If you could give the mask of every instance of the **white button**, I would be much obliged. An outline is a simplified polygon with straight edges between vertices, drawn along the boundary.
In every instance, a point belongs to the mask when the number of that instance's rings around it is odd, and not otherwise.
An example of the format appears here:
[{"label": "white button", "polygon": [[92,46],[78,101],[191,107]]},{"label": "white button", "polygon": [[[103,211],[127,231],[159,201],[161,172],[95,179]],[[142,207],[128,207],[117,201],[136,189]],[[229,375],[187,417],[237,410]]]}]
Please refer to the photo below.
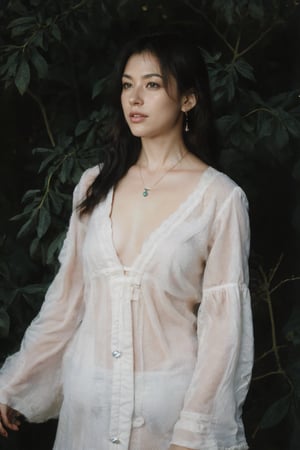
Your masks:
[{"label": "white button", "polygon": [[116,350],[112,352],[112,356],[115,358],[120,358],[121,356],[121,352]]},{"label": "white button", "polygon": [[120,440],[116,437],[112,437],[114,438],[111,438],[111,442],[114,444],[120,444]]},{"label": "white button", "polygon": [[136,416],[133,420],[133,426],[134,428],[138,428],[142,426],[143,424],[144,426],[145,421],[143,417],[141,416],[137,417]]}]

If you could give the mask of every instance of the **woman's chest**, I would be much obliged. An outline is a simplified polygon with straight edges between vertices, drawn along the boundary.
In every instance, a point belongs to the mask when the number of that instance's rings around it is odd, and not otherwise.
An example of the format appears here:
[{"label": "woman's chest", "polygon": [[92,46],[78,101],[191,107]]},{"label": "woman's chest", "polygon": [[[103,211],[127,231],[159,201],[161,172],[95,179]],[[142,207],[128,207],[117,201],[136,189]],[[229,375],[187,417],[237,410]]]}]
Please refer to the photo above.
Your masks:
[{"label": "woman's chest", "polygon": [[131,253],[131,259],[129,263],[121,259],[116,245],[114,232],[108,206],[104,203],[93,212],[90,219],[83,248],[84,265],[89,273],[110,270],[119,270],[120,273],[129,268],[140,273],[147,272],[164,281],[181,276],[188,278],[195,275],[198,281],[203,271],[208,252],[212,223],[212,218],[210,214],[201,214],[198,208],[190,208],[190,212],[184,207],[181,212],[175,212],[153,225],[157,228],[147,230],[144,235],[139,234],[137,240],[133,235],[135,230],[134,225],[130,225],[130,219],[128,219],[128,229],[127,238]]}]

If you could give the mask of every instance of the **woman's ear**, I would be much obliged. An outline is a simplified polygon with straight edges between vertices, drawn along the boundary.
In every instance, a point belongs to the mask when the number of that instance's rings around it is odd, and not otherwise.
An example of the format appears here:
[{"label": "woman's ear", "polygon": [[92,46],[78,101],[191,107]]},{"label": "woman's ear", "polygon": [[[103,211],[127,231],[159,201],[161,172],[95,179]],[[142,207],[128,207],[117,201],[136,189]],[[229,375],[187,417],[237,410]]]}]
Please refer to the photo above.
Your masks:
[{"label": "woman's ear", "polygon": [[182,100],[181,110],[184,112],[187,112],[194,108],[197,102],[196,96],[194,93],[191,93],[183,95]]}]

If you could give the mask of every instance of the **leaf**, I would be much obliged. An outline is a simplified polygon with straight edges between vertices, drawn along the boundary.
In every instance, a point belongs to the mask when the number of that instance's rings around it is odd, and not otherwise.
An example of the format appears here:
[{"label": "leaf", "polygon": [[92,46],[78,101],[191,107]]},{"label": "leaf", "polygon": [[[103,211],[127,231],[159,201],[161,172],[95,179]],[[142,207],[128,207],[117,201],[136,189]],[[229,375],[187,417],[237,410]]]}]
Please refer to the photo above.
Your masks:
[{"label": "leaf", "polygon": [[300,343],[300,306],[296,306],[293,310],[291,315],[290,316],[288,321],[285,325],[283,330],[285,335],[286,339],[291,342],[295,345],[299,345]]},{"label": "leaf", "polygon": [[35,221],[36,216],[35,212],[34,212],[21,228],[18,233],[16,237],[20,238],[26,235],[33,229]]},{"label": "leaf", "polygon": [[274,121],[274,117],[271,113],[265,112],[259,112],[257,116],[256,135],[256,139],[260,139],[266,136],[271,136],[274,131],[274,125],[275,127]]},{"label": "leaf", "polygon": [[241,122],[241,126],[244,131],[251,134],[252,133],[254,132],[255,124],[255,122],[251,120],[243,119]]},{"label": "leaf", "polygon": [[206,49],[202,48],[201,49],[201,53],[204,58],[206,63],[209,64],[215,65],[217,61],[219,61],[222,55],[222,53],[220,52],[218,52],[213,55],[210,54]]},{"label": "leaf", "polygon": [[16,0],[12,2],[10,2],[10,9],[19,15],[22,16],[26,15],[28,12],[28,11],[24,5],[25,4],[22,4],[20,0]]},{"label": "leaf", "polygon": [[273,146],[274,144],[277,149],[281,149],[283,148],[288,144],[289,140],[289,135],[285,128],[279,123],[275,130],[274,137],[274,141]]},{"label": "leaf", "polygon": [[292,358],[290,363],[288,364],[286,368],[287,372],[291,379],[294,385],[295,393],[299,400],[300,398],[300,362],[299,357],[297,358]]},{"label": "leaf", "polygon": [[44,40],[44,32],[45,31],[41,30],[40,31],[36,33],[32,40],[32,44],[36,46],[34,47],[38,47],[46,51],[47,49],[47,42],[48,41]]},{"label": "leaf", "polygon": [[222,134],[225,135],[231,131],[233,127],[237,124],[239,117],[238,115],[225,115],[217,119],[216,123],[217,127]]},{"label": "leaf", "polygon": [[31,202],[24,207],[24,211],[23,212],[28,214],[31,213],[36,213],[35,209],[37,205],[38,206],[40,199],[40,197],[35,197]]},{"label": "leaf", "polygon": [[263,416],[263,417],[260,423],[260,428],[263,429],[270,428],[276,425],[283,420],[283,419],[287,414],[289,410],[291,403],[292,400],[290,395],[288,395],[273,403],[267,410]]},{"label": "leaf", "polygon": [[45,292],[45,285],[43,284],[32,284],[21,288],[19,291],[24,294],[40,294]]},{"label": "leaf", "polygon": [[91,126],[92,125],[91,121],[87,120],[80,120],[77,125],[75,129],[75,136],[79,136],[86,132]]},{"label": "leaf", "polygon": [[105,84],[107,81],[107,79],[105,78],[99,80],[94,84],[92,94],[92,99],[93,99],[99,95],[103,90],[105,88]]},{"label": "leaf", "polygon": [[10,327],[10,318],[7,312],[2,308],[0,310],[0,338],[4,338],[8,336]]},{"label": "leaf", "polygon": [[0,75],[2,75],[2,77],[5,73],[6,71],[6,75],[8,78],[12,76],[15,77],[17,66],[18,65],[19,53],[17,50],[16,52],[12,53],[8,58],[6,64],[1,67],[0,71]]},{"label": "leaf", "polygon": [[57,215],[61,213],[64,203],[62,199],[59,195],[55,195],[55,191],[54,193],[52,190],[49,193],[49,198],[50,196],[51,203],[53,210]]},{"label": "leaf", "polygon": [[16,26],[27,24],[35,24],[36,22],[36,20],[34,16],[28,16],[24,17],[20,17],[10,22],[7,26],[8,29],[12,28]]},{"label": "leaf", "polygon": [[51,223],[51,217],[49,211],[44,207],[43,207],[40,209],[39,218],[37,229],[37,236],[41,239],[45,234],[48,230]]},{"label": "leaf", "polygon": [[226,20],[228,24],[232,24],[233,22],[234,8],[234,0],[227,0],[225,3],[224,0],[214,0],[212,5],[219,15],[221,17]]},{"label": "leaf", "polygon": [[33,154],[40,153],[46,153],[53,152],[53,149],[45,148],[41,147],[37,147],[33,149],[32,152]]},{"label": "leaf", "polygon": [[55,23],[53,23],[51,30],[52,35],[57,41],[61,41],[62,35],[61,37],[61,32],[57,24]]},{"label": "leaf", "polygon": [[22,199],[22,203],[26,202],[29,199],[36,196],[37,195],[41,193],[40,189],[34,189],[30,190],[27,190]]},{"label": "leaf", "polygon": [[32,29],[33,27],[33,25],[31,24],[26,24],[18,26],[17,26],[13,28],[12,27],[11,36],[13,38],[20,36],[22,36],[28,30]]},{"label": "leaf", "polygon": [[264,7],[262,1],[263,0],[252,0],[248,2],[248,10],[249,16],[262,22],[264,18]]},{"label": "leaf", "polygon": [[73,138],[72,136],[68,136],[64,134],[62,134],[58,136],[58,146],[56,146],[56,151],[61,152],[59,153],[64,153],[64,149],[68,148],[72,143],[73,142]]},{"label": "leaf", "polygon": [[254,71],[253,67],[249,64],[242,58],[241,58],[239,59],[238,59],[234,65],[234,66],[238,73],[248,80],[255,81],[255,77],[253,71]]},{"label": "leaf", "polygon": [[29,251],[30,252],[30,256],[33,257],[35,254],[40,243],[40,241],[38,237],[34,239],[33,240],[31,243]]},{"label": "leaf", "polygon": [[10,271],[8,265],[1,261],[0,266],[0,274],[1,278],[5,280],[5,281],[9,281],[10,279]]},{"label": "leaf", "polygon": [[53,260],[55,255],[61,248],[65,238],[65,232],[61,233],[52,241],[47,250],[47,257],[46,261],[48,265],[49,264],[54,261]]},{"label": "leaf", "polygon": [[228,101],[230,101],[234,98],[235,94],[235,88],[236,90],[235,82],[237,81],[235,71],[231,70],[227,75],[224,80],[225,82],[227,93],[227,97]]},{"label": "leaf", "polygon": [[25,58],[22,58],[21,62],[17,70],[17,71],[15,79],[15,84],[20,94],[23,95],[26,91],[29,85],[30,81],[30,68],[28,63]]},{"label": "leaf", "polygon": [[48,157],[43,160],[39,168],[38,173],[40,173],[48,166],[50,162],[54,160],[57,156],[56,152],[52,151],[52,152]]},{"label": "leaf", "polygon": [[35,68],[37,72],[40,79],[46,78],[48,71],[48,64],[44,57],[38,52],[36,48],[33,48],[31,52],[31,61]]},{"label": "leaf", "polygon": [[16,215],[10,218],[10,221],[17,221],[21,219],[24,219],[27,215],[28,217],[28,212],[23,211],[23,212]]},{"label": "leaf", "polygon": [[296,138],[300,138],[300,121],[299,121],[291,114],[284,110],[280,108],[278,108],[278,112],[280,119],[281,119],[290,135]]}]

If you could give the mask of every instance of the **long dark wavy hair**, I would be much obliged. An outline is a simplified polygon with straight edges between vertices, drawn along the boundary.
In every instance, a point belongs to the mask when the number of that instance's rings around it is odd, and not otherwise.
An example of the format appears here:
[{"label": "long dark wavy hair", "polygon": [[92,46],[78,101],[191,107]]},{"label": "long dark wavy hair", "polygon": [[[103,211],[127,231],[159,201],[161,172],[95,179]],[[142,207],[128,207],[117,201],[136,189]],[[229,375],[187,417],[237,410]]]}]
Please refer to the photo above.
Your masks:
[{"label": "long dark wavy hair", "polygon": [[135,164],[138,159],[141,149],[141,139],[132,135],[124,117],[121,105],[122,77],[128,59],[133,55],[138,54],[149,53],[158,59],[166,89],[171,75],[175,78],[179,95],[194,93],[197,100],[196,106],[188,112],[189,132],[182,130],[184,143],[190,152],[209,165],[215,166],[217,150],[216,137],[213,118],[210,89],[207,68],[199,48],[183,36],[179,34],[169,33],[157,33],[140,37],[126,44],[119,56],[112,77],[112,103],[113,113],[105,147],[103,151],[103,159],[100,172],[88,189],[86,197],[78,207],[80,215],[92,212],[93,208],[97,205],[128,171],[131,166]]}]

